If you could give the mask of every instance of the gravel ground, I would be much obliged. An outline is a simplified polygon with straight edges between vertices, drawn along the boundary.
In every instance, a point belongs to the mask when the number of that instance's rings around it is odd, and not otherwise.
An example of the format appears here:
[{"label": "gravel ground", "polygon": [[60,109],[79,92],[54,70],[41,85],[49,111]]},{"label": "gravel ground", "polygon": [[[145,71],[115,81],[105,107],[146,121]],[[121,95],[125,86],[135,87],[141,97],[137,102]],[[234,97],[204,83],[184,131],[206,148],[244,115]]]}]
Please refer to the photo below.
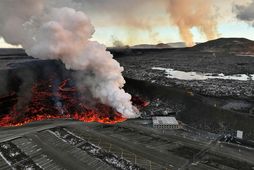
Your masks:
[{"label": "gravel ground", "polygon": [[131,52],[126,53],[126,56],[118,57],[116,58],[121,64],[125,68],[124,75],[126,77],[140,80],[144,80],[162,85],[174,87],[178,87],[190,90],[196,93],[208,96],[223,97],[232,97],[248,99],[253,99],[254,95],[254,80],[245,81],[212,79],[204,80],[192,80],[190,81],[166,78],[165,71],[153,70],[152,67],[156,67],[171,68],[176,70],[189,72],[191,71],[205,73],[211,73],[218,74],[222,73],[226,75],[241,74],[254,74],[254,57],[244,56],[237,56],[237,54],[218,53],[206,52],[200,52],[188,50],[181,50],[158,51],[150,51],[140,50],[140,52],[131,53]]}]

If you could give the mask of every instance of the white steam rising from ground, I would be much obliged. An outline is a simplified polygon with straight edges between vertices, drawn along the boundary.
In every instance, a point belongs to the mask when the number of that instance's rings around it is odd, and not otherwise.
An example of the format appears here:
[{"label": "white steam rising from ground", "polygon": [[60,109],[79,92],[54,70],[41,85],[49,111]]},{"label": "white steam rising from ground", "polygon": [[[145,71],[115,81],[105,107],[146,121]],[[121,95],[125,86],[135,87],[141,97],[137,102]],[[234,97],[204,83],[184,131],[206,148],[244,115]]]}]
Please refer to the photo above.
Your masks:
[{"label": "white steam rising from ground", "polygon": [[127,118],[134,118],[139,116],[136,108],[132,106],[131,100],[131,96],[122,89],[125,83],[122,73],[123,69],[120,65],[106,49],[104,45],[98,43],[90,40],[94,32],[94,28],[91,23],[90,19],[82,12],[74,9],[65,7],[61,8],[46,7],[45,1],[24,0],[20,1],[11,0],[0,3],[1,16],[0,21],[4,25],[0,29],[0,36],[3,36],[6,41],[15,45],[21,44],[29,55],[42,59],[60,59],[65,64],[67,69],[82,70],[89,73],[82,83],[88,86],[94,97],[99,99],[102,103],[110,105]]}]

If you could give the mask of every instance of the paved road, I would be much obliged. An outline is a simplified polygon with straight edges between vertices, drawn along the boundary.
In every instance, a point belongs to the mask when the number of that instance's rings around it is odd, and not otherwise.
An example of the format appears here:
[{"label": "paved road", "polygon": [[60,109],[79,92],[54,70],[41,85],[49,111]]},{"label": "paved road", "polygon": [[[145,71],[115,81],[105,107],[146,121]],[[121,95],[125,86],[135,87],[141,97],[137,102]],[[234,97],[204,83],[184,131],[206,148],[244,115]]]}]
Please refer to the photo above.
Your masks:
[{"label": "paved road", "polygon": [[82,122],[75,121],[61,120],[46,120],[48,121],[37,122],[31,123],[31,124],[20,127],[2,128],[0,128],[0,143],[3,142],[7,141],[20,137],[24,136],[24,135],[39,131],[42,131],[47,129],[52,128],[59,126],[64,126],[73,124],[78,125],[78,124],[82,124]]},{"label": "paved road", "polygon": [[[101,170],[112,169],[112,167],[103,161],[92,156],[78,148],[79,144],[75,145],[68,143],[51,133],[50,128],[59,127],[64,127],[76,135],[109,152],[113,153],[142,167],[147,167],[144,169],[171,169],[203,169],[212,170],[217,167],[210,166],[202,162],[203,158],[210,154],[216,155],[221,159],[228,158],[238,162],[246,162],[253,166],[254,158],[254,150],[238,146],[234,146],[218,142],[218,139],[209,143],[204,140],[200,141],[186,138],[181,138],[181,136],[172,135],[171,133],[163,132],[152,128],[146,127],[129,122],[121,123],[116,125],[108,126],[96,123],[85,123],[73,121],[59,120],[47,121],[33,123],[29,125],[17,128],[0,128],[0,142],[10,141],[18,147],[38,165],[43,169],[94,169]],[[184,153],[177,153],[179,148],[191,148],[186,154],[192,149],[195,151],[196,159],[185,157]],[[0,158],[0,166],[8,168],[6,161]]]}]

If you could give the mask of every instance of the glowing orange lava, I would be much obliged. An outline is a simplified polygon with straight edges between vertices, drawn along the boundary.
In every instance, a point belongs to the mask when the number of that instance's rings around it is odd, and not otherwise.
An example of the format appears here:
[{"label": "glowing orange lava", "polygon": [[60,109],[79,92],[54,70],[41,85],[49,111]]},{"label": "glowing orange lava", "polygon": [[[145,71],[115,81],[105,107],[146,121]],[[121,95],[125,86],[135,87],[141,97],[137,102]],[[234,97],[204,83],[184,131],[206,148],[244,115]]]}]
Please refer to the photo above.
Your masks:
[{"label": "glowing orange lava", "polygon": [[[85,101],[83,100],[84,96],[82,96],[78,93],[76,88],[70,86],[69,80],[65,80],[61,83],[55,86],[52,79],[48,81],[42,81],[34,85],[32,89],[32,97],[30,102],[21,109],[17,110],[16,105],[18,100],[20,100],[15,93],[12,93],[8,96],[0,97],[0,103],[7,100],[16,101],[12,106],[8,114],[0,114],[0,126],[4,127],[13,126],[20,126],[31,122],[44,120],[51,119],[72,119],[81,121],[86,122],[97,122],[107,124],[113,124],[127,120],[121,116],[121,114],[116,111],[112,108],[106,105],[98,103],[95,99],[92,103],[87,102],[89,99]],[[148,105],[149,103],[144,101],[138,97],[133,97],[133,103],[136,107],[140,109]]]}]

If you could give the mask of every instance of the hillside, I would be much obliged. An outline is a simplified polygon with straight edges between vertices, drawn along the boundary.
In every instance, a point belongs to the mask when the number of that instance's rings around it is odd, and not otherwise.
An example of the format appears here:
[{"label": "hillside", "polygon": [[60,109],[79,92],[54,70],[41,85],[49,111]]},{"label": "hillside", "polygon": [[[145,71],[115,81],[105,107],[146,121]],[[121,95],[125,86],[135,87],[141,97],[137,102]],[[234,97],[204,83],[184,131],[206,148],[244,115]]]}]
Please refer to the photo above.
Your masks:
[{"label": "hillside", "polygon": [[221,38],[219,39],[218,39],[199,44],[193,47],[192,49],[199,51],[216,52],[223,52],[236,53],[244,55],[254,55],[254,41],[248,40],[250,39],[240,38]]}]

